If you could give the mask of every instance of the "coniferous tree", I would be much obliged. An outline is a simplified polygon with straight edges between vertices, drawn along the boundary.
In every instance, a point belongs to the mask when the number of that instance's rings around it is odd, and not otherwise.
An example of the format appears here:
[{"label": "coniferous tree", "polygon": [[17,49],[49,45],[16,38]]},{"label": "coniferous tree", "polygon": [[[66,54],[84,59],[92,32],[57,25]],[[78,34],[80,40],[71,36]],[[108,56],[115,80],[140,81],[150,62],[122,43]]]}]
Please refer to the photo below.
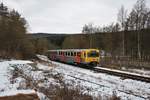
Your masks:
[{"label": "coniferous tree", "polygon": [[[27,23],[26,21],[17,11],[9,9],[2,3],[0,5],[0,56],[2,56],[4,58],[21,58],[27,58],[29,56],[33,55],[33,52],[32,55],[30,50],[33,50],[31,47],[33,47],[30,41],[29,41],[26,32],[27,34]],[[24,53],[26,52],[30,52],[30,53]],[[27,54],[31,54],[30,55],[29,55]]]}]

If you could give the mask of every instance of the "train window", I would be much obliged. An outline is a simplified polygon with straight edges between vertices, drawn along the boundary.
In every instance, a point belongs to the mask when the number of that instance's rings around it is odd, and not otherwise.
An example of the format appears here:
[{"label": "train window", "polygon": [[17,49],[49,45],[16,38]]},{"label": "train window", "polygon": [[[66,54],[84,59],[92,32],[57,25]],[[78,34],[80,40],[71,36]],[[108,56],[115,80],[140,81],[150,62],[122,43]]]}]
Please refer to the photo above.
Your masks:
[{"label": "train window", "polygon": [[92,51],[88,53],[88,57],[99,57],[99,53],[95,51]]},{"label": "train window", "polygon": [[71,52],[71,56],[73,56],[73,52]]},{"label": "train window", "polygon": [[76,56],[76,52],[74,52],[74,56]]}]

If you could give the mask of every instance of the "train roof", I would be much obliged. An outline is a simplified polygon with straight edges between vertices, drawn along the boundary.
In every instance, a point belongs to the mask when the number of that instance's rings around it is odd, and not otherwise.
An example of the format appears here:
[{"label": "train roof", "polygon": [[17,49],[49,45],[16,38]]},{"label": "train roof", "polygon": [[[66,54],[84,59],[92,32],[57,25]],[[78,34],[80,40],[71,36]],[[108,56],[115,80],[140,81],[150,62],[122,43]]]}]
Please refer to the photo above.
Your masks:
[{"label": "train roof", "polygon": [[97,49],[59,49],[55,50],[47,50],[50,51],[74,51],[79,52],[87,50],[99,50]]}]

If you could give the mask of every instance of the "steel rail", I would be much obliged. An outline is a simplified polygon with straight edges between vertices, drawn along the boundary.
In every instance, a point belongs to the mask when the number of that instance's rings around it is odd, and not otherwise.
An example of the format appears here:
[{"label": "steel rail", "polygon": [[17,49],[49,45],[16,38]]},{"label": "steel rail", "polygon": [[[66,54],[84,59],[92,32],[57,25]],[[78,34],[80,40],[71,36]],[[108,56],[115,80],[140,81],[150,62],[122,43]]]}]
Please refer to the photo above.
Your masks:
[{"label": "steel rail", "polygon": [[115,70],[108,69],[100,68],[96,68],[98,67],[92,69],[97,72],[106,73],[112,75],[118,76],[131,79],[144,82],[150,83],[150,77],[146,76],[143,76],[139,74],[135,74],[127,72],[121,71],[117,70],[119,71]]}]

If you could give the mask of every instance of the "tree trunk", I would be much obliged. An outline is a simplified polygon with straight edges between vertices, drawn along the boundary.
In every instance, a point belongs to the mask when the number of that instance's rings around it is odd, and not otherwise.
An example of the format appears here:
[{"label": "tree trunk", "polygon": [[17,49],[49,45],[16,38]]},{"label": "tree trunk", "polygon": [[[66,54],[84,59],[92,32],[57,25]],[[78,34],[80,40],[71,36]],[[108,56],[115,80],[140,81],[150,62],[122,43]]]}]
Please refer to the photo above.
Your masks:
[{"label": "tree trunk", "polygon": [[138,36],[137,35],[138,40],[138,45],[137,43],[138,47],[138,58],[141,59],[141,47],[140,43],[141,45],[140,40],[140,30],[138,30],[138,34],[137,32]]},{"label": "tree trunk", "polygon": [[123,52],[122,50],[122,55],[125,56],[125,32],[123,30],[122,40],[123,38],[122,43],[122,48]]}]

